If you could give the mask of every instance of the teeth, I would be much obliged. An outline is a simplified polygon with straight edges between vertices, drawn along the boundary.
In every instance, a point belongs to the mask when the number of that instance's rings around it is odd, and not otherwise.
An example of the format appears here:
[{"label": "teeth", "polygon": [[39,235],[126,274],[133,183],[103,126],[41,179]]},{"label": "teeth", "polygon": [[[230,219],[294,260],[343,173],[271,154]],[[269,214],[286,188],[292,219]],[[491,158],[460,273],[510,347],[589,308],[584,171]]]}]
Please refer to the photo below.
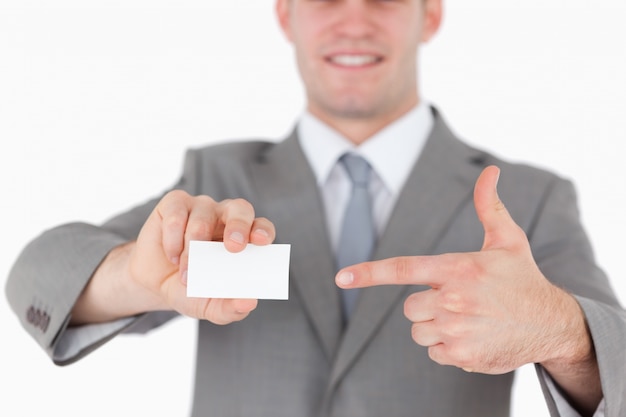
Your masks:
[{"label": "teeth", "polygon": [[345,66],[353,67],[366,65],[371,64],[379,60],[377,57],[372,55],[337,55],[330,58],[332,62],[340,65]]}]

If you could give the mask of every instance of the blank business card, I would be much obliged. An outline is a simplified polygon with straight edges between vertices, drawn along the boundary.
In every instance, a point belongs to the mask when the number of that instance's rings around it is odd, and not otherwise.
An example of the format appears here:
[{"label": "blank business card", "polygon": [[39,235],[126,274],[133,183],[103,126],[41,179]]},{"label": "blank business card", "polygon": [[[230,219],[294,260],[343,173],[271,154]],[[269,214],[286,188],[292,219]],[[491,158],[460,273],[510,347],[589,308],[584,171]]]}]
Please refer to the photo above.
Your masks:
[{"label": "blank business card", "polygon": [[223,242],[191,241],[189,249],[187,284],[187,296],[205,298],[245,298],[287,300],[289,287],[289,265],[291,244],[276,244],[261,246],[249,244],[242,252],[234,253],[226,251]]}]

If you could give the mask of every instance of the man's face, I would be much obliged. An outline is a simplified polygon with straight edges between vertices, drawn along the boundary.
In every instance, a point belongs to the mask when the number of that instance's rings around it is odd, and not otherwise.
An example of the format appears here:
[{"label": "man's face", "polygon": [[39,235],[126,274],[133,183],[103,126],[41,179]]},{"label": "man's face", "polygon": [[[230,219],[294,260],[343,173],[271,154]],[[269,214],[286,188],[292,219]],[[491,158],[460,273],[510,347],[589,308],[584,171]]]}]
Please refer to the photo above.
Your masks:
[{"label": "man's face", "polygon": [[429,39],[438,27],[440,15],[440,0],[278,0],[277,6],[278,16],[285,34],[295,47],[297,62],[306,90],[309,111],[323,119],[369,119],[394,118],[406,112],[417,103],[417,50],[420,43]]}]

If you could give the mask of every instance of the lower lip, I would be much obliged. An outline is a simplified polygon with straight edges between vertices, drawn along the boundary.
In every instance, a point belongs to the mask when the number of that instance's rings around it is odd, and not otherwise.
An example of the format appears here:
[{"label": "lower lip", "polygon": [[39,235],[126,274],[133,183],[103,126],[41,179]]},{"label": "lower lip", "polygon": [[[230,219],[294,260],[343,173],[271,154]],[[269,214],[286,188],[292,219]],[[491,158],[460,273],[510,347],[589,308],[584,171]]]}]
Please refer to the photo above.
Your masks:
[{"label": "lower lip", "polygon": [[326,62],[335,68],[341,69],[344,70],[350,70],[354,71],[359,70],[369,69],[379,65],[382,61],[383,60],[379,60],[364,64],[360,65],[344,65],[340,63],[335,62],[331,60],[327,59]]}]

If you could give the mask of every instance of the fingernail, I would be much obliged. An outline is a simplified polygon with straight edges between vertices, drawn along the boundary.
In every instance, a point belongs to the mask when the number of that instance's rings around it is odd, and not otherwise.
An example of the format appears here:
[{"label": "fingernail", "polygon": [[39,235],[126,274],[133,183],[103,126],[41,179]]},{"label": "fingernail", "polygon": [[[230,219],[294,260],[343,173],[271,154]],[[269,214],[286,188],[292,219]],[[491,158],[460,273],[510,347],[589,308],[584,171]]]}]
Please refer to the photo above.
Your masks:
[{"label": "fingernail", "polygon": [[244,237],[242,233],[238,232],[233,232],[232,234],[231,232],[230,239],[233,241],[237,243],[242,244],[244,243]]},{"label": "fingernail", "polygon": [[170,262],[175,265],[178,265],[179,263],[179,257],[175,256],[170,259]]},{"label": "fingernail", "polygon": [[184,285],[187,285],[187,270],[183,270],[181,274],[181,280]]},{"label": "fingernail", "polygon": [[354,281],[354,276],[352,272],[346,271],[341,273],[340,273],[337,278],[337,283],[343,286],[347,286],[351,285]]},{"label": "fingernail", "polygon": [[257,229],[253,232],[260,235],[261,235],[265,237],[269,237],[269,233],[265,230],[263,229]]}]

